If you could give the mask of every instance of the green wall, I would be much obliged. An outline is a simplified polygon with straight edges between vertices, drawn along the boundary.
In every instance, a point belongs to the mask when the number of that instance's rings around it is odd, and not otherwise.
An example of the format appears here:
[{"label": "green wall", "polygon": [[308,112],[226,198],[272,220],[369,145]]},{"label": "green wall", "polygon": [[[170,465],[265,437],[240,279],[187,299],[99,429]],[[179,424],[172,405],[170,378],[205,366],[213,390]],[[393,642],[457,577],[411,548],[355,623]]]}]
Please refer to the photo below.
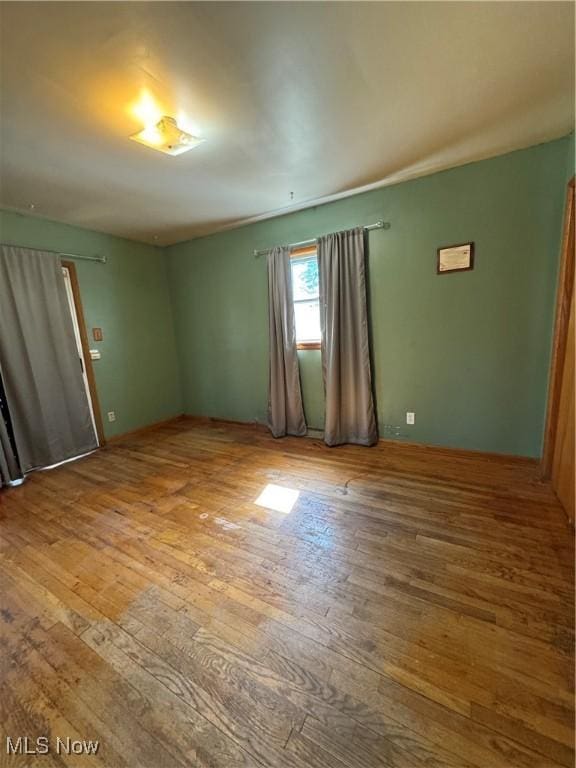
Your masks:
[{"label": "green wall", "polygon": [[[85,318],[89,333],[92,327],[102,327],[103,342],[89,341],[91,348],[99,348],[103,357],[93,363],[106,437],[120,434],[180,414],[182,410],[181,392],[167,274],[166,257],[162,249],[54,222],[0,210],[0,242],[87,255],[107,255],[107,264],[76,261]],[[116,422],[107,422],[106,413],[113,410],[116,414]]]},{"label": "green wall", "polygon": [[[369,233],[369,293],[378,417],[382,436],[391,435],[425,443],[538,457],[541,448],[554,308],[554,298],[566,181],[573,162],[573,136],[255,224],[167,248],[186,413],[248,421],[265,422],[268,378],[266,260],[253,258],[253,250],[385,219],[392,228]],[[323,399],[319,352],[301,352],[300,356],[305,408],[309,426],[322,427]],[[436,250],[439,246],[474,240],[477,264],[472,272],[436,276]],[[415,426],[404,424],[408,409],[416,414]]]},{"label": "green wall", "polygon": [[[16,213],[0,211],[0,242],[107,257],[107,265],[78,261],[77,266],[87,327],[103,327],[104,342],[89,344],[103,353],[94,365],[106,436],[113,436],[184,412],[245,421],[266,422],[268,356],[266,260],[253,258],[253,250],[384,219],[392,226],[369,234],[369,293],[377,406],[381,435],[434,444],[537,456],[541,447],[554,308],[554,298],[566,181],[574,172],[574,136],[553,142],[164,249]],[[318,351],[299,352],[306,415],[309,428],[322,429],[324,404],[320,359]],[[439,276],[434,272],[437,246],[475,240],[477,265],[472,272]],[[404,424],[407,409],[417,413],[414,427]],[[105,413],[115,410],[117,422],[108,423]]]}]

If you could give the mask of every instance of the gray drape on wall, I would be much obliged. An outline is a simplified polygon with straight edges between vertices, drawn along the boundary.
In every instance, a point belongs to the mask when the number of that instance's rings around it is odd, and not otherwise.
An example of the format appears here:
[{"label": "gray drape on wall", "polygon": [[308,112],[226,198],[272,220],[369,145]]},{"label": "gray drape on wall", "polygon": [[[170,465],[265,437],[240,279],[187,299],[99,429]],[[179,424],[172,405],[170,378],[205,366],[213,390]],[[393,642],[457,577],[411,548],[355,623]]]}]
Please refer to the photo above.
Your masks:
[{"label": "gray drape on wall", "polygon": [[368,328],[363,227],[319,238],[317,249],[319,269],[321,326],[322,332],[322,359],[325,389],[325,417],[324,440],[330,446],[346,443],[373,445],[378,439],[373,401]]},{"label": "gray drape on wall", "polygon": [[95,449],[97,444],[86,394],[60,262],[56,254],[6,246],[0,247],[0,363],[19,461],[23,471],[51,465]]},{"label": "gray drape on wall", "polygon": [[289,250],[285,247],[277,247],[268,253],[269,332],[269,345],[270,363],[268,415],[269,427],[274,437],[289,435],[302,436],[307,432],[302,401],[297,351]]}]

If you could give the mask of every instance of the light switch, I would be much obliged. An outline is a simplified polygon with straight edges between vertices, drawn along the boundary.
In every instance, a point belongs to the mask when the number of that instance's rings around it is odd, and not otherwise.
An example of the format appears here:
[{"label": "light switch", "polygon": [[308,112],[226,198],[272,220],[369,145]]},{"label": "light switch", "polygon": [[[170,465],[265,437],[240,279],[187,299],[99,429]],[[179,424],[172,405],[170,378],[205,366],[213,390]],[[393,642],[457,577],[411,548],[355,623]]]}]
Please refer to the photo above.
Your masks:
[{"label": "light switch", "polygon": [[102,329],[98,327],[94,327],[92,330],[93,336],[94,341],[101,341],[103,340],[103,336]]},{"label": "light switch", "polygon": [[90,354],[91,360],[97,360],[101,359],[101,352],[97,349],[90,349]]}]

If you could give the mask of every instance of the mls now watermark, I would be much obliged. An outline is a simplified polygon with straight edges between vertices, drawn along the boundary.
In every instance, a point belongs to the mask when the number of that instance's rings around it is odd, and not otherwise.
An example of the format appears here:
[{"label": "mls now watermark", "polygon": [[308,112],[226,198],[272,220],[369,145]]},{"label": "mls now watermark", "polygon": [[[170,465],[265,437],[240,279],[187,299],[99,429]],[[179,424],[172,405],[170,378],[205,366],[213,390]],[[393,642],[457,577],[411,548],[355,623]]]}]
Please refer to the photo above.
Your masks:
[{"label": "mls now watermark", "polygon": [[27,736],[12,737],[8,736],[6,739],[6,753],[14,755],[44,755],[52,753],[67,755],[96,755],[100,746],[98,740],[84,740],[72,739],[69,737],[57,737],[51,741],[49,737],[45,736],[41,736],[33,739]]}]

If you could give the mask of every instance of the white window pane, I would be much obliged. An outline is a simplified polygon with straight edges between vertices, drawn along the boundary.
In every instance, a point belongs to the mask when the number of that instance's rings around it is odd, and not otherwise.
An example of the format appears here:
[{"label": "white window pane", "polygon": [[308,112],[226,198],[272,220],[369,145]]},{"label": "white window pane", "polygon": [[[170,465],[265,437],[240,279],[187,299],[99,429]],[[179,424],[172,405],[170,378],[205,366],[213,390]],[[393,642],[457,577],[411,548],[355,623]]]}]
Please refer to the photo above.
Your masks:
[{"label": "white window pane", "polygon": [[298,342],[320,341],[321,335],[320,326],[319,303],[317,299],[312,301],[299,302],[294,304],[296,331],[296,337]]},{"label": "white window pane", "polygon": [[318,264],[316,256],[300,259],[294,259],[291,261],[292,273],[293,297],[295,301],[317,298],[319,294],[318,269]]}]

